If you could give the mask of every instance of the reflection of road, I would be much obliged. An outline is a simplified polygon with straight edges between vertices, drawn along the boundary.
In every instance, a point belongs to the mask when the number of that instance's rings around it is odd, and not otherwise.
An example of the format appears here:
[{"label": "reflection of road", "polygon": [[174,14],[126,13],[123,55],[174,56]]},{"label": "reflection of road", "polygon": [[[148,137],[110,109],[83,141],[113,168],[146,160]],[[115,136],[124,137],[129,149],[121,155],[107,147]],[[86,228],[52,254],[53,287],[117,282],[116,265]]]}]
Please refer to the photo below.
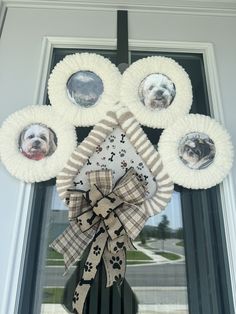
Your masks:
[{"label": "reflection of road", "polygon": [[[126,278],[131,286],[142,287],[170,287],[177,287],[186,286],[185,264],[179,263],[169,264],[132,267],[132,266],[127,267]],[[44,286],[64,286],[64,285],[70,276],[73,271],[73,268],[66,276],[62,276],[64,271],[64,267],[59,267],[46,267],[45,274],[45,281]]]},{"label": "reflection of road", "polygon": [[[174,239],[166,239],[164,243],[164,249],[171,252],[182,255],[185,255],[184,248],[185,247],[179,246],[175,245],[182,240]],[[154,241],[147,241],[148,246],[149,246],[154,249],[162,250],[162,240],[156,240]]]}]

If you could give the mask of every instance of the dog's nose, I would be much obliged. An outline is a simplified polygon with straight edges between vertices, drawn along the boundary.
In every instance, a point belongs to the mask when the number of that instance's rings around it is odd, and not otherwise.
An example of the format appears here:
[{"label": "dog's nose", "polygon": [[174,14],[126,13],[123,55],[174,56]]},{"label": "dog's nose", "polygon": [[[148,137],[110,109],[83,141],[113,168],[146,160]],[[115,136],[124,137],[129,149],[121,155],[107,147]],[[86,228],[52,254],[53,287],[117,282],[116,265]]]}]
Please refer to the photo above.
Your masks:
[{"label": "dog's nose", "polygon": [[37,141],[34,141],[33,146],[39,146],[40,145],[40,141],[39,140],[35,140]]},{"label": "dog's nose", "polygon": [[156,93],[157,97],[161,97],[163,94],[163,90],[158,90]]}]

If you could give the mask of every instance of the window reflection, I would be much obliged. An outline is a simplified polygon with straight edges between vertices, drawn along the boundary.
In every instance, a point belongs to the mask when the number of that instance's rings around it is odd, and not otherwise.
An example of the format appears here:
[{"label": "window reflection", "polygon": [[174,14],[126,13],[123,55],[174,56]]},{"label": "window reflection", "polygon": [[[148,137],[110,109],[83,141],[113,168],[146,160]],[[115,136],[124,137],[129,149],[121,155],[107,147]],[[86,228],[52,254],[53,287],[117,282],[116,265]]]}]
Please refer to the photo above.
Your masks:
[{"label": "window reflection", "polygon": [[[143,230],[139,236],[134,242],[137,251],[131,251],[127,252],[127,267],[126,278],[131,287],[138,299],[140,314],[164,314],[171,313],[188,314],[184,246],[180,194],[174,191],[172,199],[168,206],[164,211],[148,220]],[[45,206],[50,210],[50,223],[46,231],[48,235],[44,245],[47,251],[46,264],[42,274],[43,280],[43,296],[41,309],[41,313],[46,314],[63,314],[68,313],[63,306],[63,294],[65,285],[73,272],[76,266],[72,267],[70,271],[64,276],[64,264],[63,257],[49,248],[49,244],[60,234],[64,231],[68,224],[67,209],[59,198],[57,193],[55,187],[49,187],[51,195],[50,200]]]}]

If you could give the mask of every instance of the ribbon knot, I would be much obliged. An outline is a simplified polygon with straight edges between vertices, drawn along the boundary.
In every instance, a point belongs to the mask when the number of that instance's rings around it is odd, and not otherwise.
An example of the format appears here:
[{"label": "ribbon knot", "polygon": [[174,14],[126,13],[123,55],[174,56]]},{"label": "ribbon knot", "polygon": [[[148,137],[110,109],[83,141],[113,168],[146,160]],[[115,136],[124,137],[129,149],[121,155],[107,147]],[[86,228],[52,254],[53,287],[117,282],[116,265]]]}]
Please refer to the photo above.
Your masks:
[{"label": "ribbon knot", "polygon": [[88,178],[90,186],[90,190],[86,192],[84,191],[73,190],[67,200],[67,204],[69,208],[69,215],[70,225],[51,245],[55,250],[64,255],[66,269],[77,260],[80,258],[83,252],[90,242],[92,242],[88,256],[85,263],[82,277],[76,288],[73,300],[73,308],[75,313],[82,314],[83,310],[83,306],[88,292],[92,283],[95,278],[98,266],[103,258],[105,266],[107,278],[107,287],[111,286],[114,282],[120,282],[124,277],[126,266],[126,249],[134,249],[131,239],[135,239],[143,227],[147,218],[146,214],[142,211],[141,207],[136,205],[143,203],[145,196],[145,188],[137,178],[134,168],[130,168],[124,176],[120,178],[113,188],[112,185],[112,170],[106,170],[92,171],[88,173]]}]

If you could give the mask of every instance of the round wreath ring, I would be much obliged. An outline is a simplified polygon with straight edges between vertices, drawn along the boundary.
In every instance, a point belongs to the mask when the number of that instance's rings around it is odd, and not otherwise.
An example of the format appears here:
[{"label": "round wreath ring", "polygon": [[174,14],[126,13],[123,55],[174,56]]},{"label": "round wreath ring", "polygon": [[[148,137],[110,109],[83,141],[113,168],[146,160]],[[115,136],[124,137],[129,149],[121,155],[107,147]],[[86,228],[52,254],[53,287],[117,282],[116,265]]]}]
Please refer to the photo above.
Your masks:
[{"label": "round wreath ring", "polygon": [[[59,173],[66,163],[76,146],[76,135],[74,126],[63,121],[60,116],[58,116],[52,108],[48,106],[29,106],[10,115],[4,122],[0,131],[0,153],[2,162],[11,174],[21,180],[30,183],[44,181],[54,177]],[[46,142],[47,147],[52,150],[47,156],[36,159],[30,159],[32,156],[27,155],[20,143],[30,143],[26,140],[35,138],[37,137],[38,144],[36,143],[30,145],[38,145],[41,140]],[[28,129],[31,133],[38,129],[42,129],[46,129],[46,134],[48,134],[48,139],[45,139],[45,135],[34,133],[38,135],[23,135]],[[49,135],[53,137],[53,143],[50,138]],[[29,129],[33,126],[33,131]]]},{"label": "round wreath ring", "polygon": [[[119,91],[121,75],[116,66],[107,59],[99,55],[91,53],[78,53],[76,54],[67,56],[55,66],[50,76],[48,83],[48,92],[50,101],[55,110],[69,122],[77,126],[92,126],[101,120],[105,115],[107,111],[112,109],[112,108],[119,100]],[[80,73],[89,72],[102,82],[103,90],[100,96],[92,106],[84,107],[78,104],[74,103],[68,95],[67,84],[72,76],[80,72]]]},{"label": "round wreath ring", "polygon": [[[178,120],[175,124],[163,131],[158,145],[160,154],[164,165],[172,180],[176,183],[187,188],[198,189],[207,189],[221,182],[229,172],[233,161],[233,147],[228,132],[217,122],[213,119],[207,116],[196,114],[190,114]],[[186,156],[193,160],[201,161],[201,167],[192,168],[187,165],[185,160],[183,160],[180,153],[182,147]]]},{"label": "round wreath ring", "polygon": [[[124,72],[121,83],[121,100],[125,106],[129,107],[130,111],[134,114],[137,120],[143,125],[154,128],[165,128],[173,124],[177,118],[181,117],[189,112],[192,102],[192,89],[191,82],[188,75],[180,65],[171,58],[156,56],[152,56],[136,61]],[[139,94],[139,89],[142,82],[152,74],[161,74],[169,79],[174,84],[175,90],[175,96],[169,106],[160,110],[151,110],[145,106]]]}]

